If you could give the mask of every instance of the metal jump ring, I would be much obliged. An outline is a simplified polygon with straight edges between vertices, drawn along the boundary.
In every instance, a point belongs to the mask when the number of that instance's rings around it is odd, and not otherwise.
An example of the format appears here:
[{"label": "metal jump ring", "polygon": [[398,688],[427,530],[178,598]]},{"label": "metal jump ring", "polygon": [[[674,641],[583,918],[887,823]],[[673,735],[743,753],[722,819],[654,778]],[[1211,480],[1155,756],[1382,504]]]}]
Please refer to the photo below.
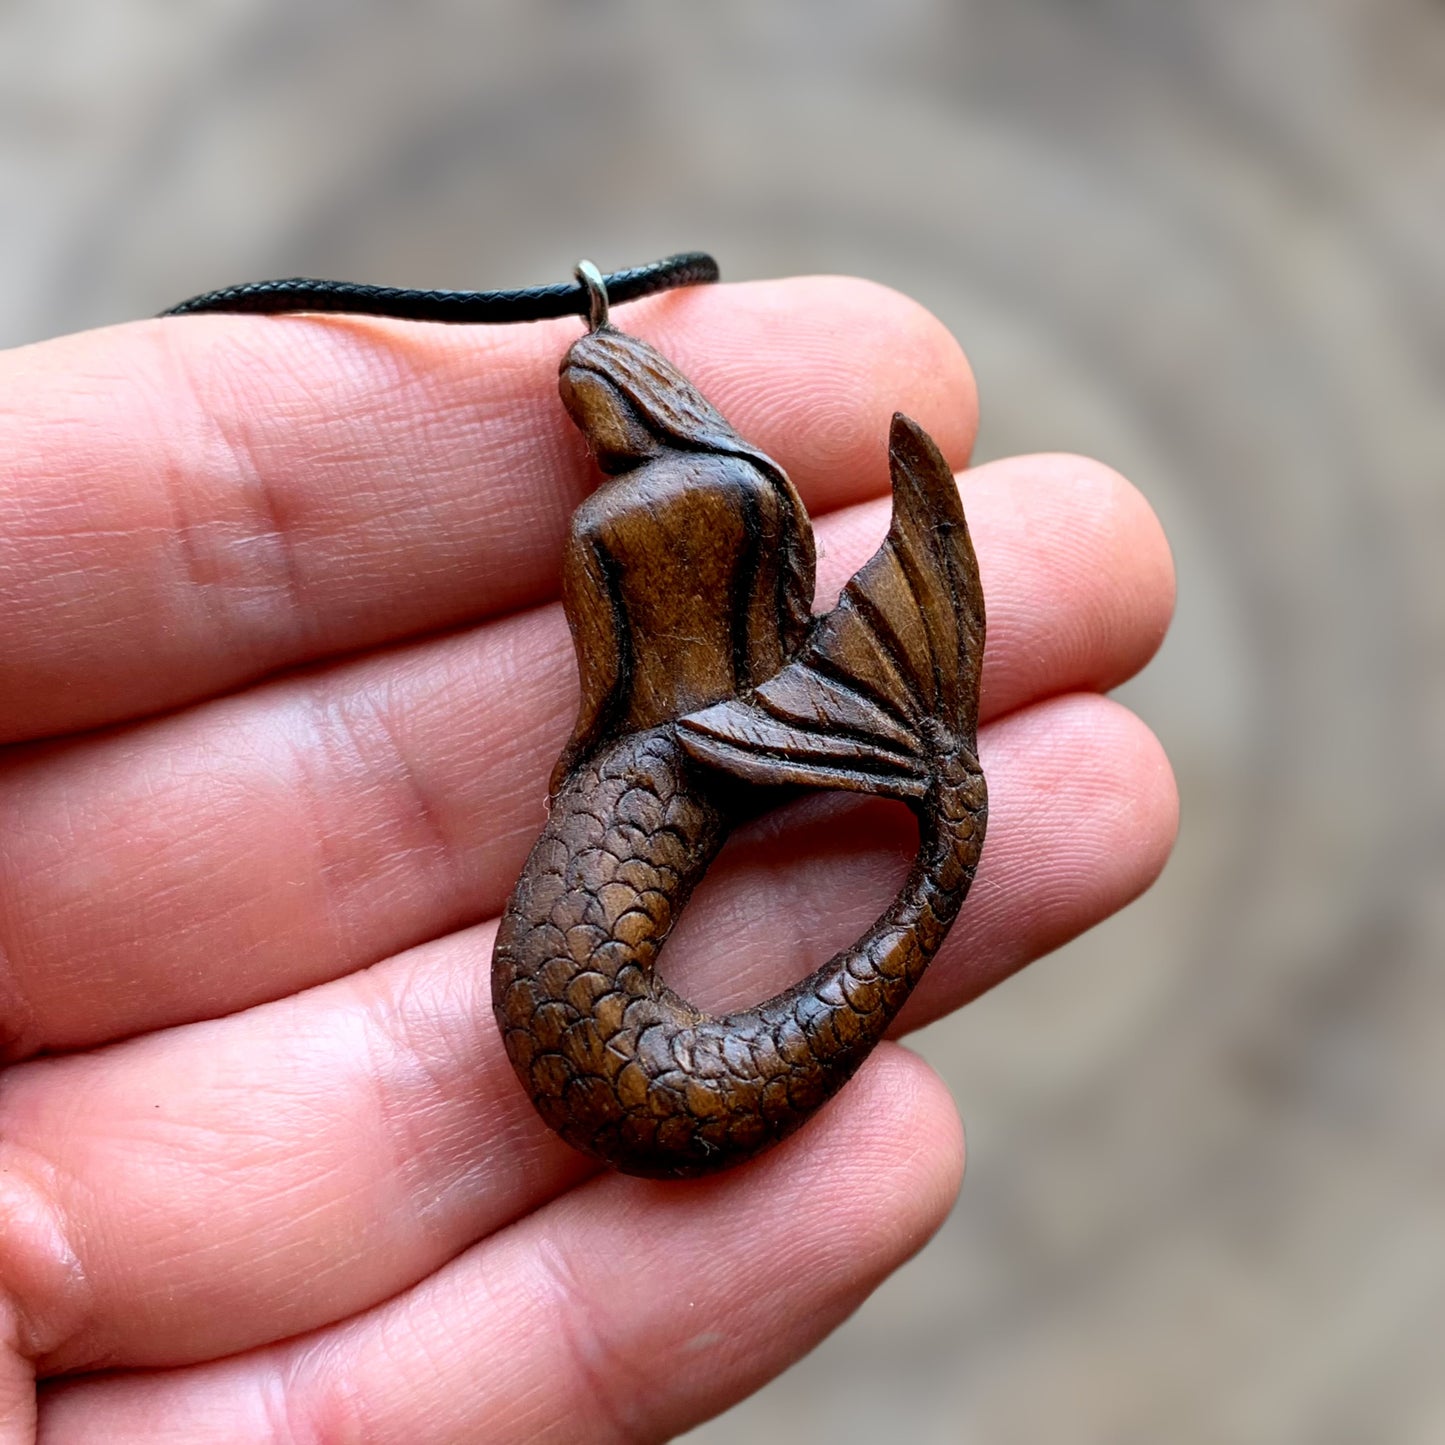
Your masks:
[{"label": "metal jump ring", "polygon": [[587,293],[589,330],[596,332],[608,323],[609,301],[605,280],[599,269],[589,260],[578,261],[574,274]]}]

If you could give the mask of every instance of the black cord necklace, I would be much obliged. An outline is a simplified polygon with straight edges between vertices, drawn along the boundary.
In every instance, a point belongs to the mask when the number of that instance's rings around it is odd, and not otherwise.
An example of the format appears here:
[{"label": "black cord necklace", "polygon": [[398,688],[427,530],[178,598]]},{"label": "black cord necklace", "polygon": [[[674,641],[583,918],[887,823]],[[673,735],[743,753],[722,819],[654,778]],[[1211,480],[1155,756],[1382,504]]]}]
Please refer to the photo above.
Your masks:
[{"label": "black cord necklace", "polygon": [[[596,289],[583,280],[512,290],[464,291],[382,287],[363,283],[294,278],[236,285],[190,298],[162,313],[165,317],[209,313],[246,313],[275,314],[307,312],[355,314],[451,324],[491,324],[525,322],[571,315],[590,316]],[[686,252],[598,278],[612,304],[635,300],[668,289],[719,280],[717,261],[704,252]]]}]

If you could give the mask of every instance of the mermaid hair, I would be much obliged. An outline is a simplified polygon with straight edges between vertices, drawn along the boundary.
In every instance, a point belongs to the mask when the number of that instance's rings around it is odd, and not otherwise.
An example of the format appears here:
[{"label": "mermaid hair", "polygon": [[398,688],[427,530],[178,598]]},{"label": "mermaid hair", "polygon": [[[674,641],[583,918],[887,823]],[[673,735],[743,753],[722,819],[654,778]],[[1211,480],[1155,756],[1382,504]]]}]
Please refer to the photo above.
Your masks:
[{"label": "mermaid hair", "polygon": [[797,646],[810,624],[816,554],[812,534],[801,499],[786,473],[765,453],[742,438],[718,411],[677,368],[645,342],[605,324],[579,338],[563,357],[559,370],[581,369],[594,373],[618,391],[650,432],[665,444],[681,450],[721,453],[741,457],[753,464],[772,483],[787,518],[781,606],[792,646]]}]

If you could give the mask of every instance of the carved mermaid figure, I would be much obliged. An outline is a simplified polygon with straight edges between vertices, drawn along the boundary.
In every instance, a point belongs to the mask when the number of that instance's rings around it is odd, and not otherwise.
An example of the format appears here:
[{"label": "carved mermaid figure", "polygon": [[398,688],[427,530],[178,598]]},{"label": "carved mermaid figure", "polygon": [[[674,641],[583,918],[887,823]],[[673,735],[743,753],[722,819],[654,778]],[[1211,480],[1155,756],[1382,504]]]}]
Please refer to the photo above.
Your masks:
[{"label": "carved mermaid figure", "polygon": [[[511,1061],[544,1120],[573,1145],[628,1173],[659,1177],[696,1176],[740,1162],[788,1135],[852,1075],[907,999],[958,912],[980,856],[987,814],[985,782],[976,757],[976,717],[985,621],[977,568],[954,480],[932,441],[911,420],[895,415],[889,442],[894,514],[888,538],[824,617],[811,617],[814,553],[808,516],[784,471],[741,437],[673,366],[646,344],[610,327],[603,314],[562,360],[560,393],[587,440],[606,479],[574,515],[564,569],[564,602],[577,650],[583,697],[575,731],[553,774],[550,815],[503,916],[493,960],[493,1003]],[[919,817],[920,850],[902,891],[865,936],[794,986],[750,1010],[716,1018],[698,1011],[659,980],[656,960],[672,926],[757,784],[853,789],[905,800]]]}]

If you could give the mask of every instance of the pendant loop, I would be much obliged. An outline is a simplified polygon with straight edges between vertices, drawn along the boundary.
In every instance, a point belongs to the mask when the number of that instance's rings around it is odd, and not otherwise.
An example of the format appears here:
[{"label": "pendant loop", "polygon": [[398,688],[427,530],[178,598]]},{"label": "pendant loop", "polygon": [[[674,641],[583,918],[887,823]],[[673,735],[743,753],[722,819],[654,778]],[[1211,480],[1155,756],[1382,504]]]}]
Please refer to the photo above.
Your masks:
[{"label": "pendant loop", "polygon": [[608,324],[609,308],[609,299],[605,280],[599,269],[589,260],[583,259],[578,262],[574,274],[587,293],[589,330],[596,332]]}]

